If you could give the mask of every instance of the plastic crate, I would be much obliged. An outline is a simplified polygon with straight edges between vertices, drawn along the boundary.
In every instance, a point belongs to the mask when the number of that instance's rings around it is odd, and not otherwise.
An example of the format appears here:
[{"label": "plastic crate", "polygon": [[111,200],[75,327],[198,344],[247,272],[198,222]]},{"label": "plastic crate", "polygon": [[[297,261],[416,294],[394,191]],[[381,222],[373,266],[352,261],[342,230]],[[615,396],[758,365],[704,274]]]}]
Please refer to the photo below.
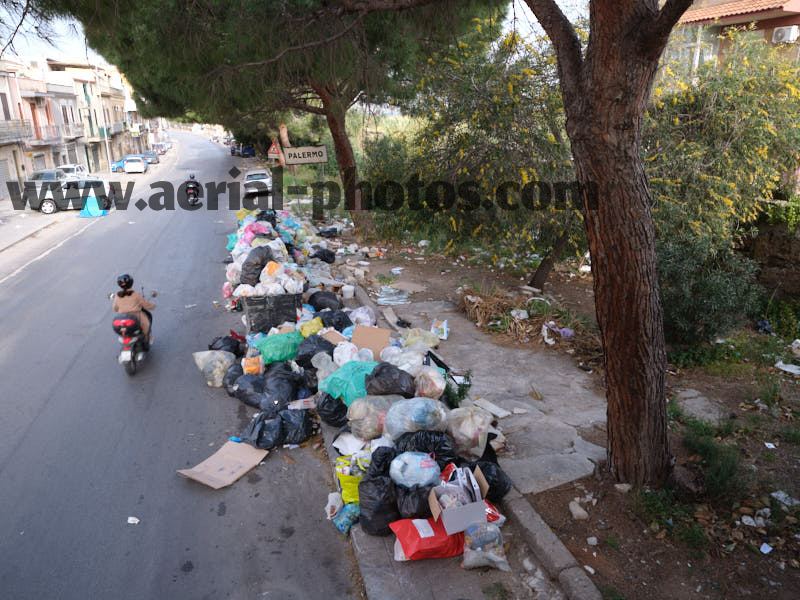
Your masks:
[{"label": "plastic crate", "polygon": [[297,322],[297,312],[302,306],[302,294],[284,294],[275,296],[253,297],[241,297],[242,303],[248,327],[250,332],[267,332],[272,328],[288,321]]}]

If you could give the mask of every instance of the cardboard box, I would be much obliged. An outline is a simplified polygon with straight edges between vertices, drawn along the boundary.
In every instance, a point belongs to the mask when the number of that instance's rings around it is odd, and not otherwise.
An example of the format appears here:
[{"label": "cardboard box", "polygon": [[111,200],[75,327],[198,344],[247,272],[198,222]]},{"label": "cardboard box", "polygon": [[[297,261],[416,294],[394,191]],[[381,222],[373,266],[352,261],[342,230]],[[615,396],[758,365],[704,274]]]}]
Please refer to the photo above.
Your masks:
[{"label": "cardboard box", "polygon": [[390,344],[391,331],[383,328],[363,325],[356,325],[353,331],[352,342],[358,349],[367,348],[372,351],[374,360],[379,361],[381,351]]},{"label": "cardboard box", "polygon": [[347,341],[347,338],[339,332],[334,329],[330,330],[320,334],[322,338],[326,339],[326,340],[335,345],[337,345],[342,342]]},{"label": "cardboard box", "polygon": [[448,535],[463,532],[470,524],[487,522],[486,511],[486,506],[483,500],[488,492],[489,485],[479,467],[472,472],[479,487],[481,499],[474,502],[453,508],[443,509],[440,504],[435,492],[438,486],[431,489],[429,496],[429,504],[433,519],[437,521],[441,518],[443,524]]},{"label": "cardboard box", "polygon": [[204,484],[214,489],[218,489],[229,486],[261,462],[269,451],[256,448],[246,443],[239,443],[228,441],[215,453],[194,467],[177,471],[180,475]]}]

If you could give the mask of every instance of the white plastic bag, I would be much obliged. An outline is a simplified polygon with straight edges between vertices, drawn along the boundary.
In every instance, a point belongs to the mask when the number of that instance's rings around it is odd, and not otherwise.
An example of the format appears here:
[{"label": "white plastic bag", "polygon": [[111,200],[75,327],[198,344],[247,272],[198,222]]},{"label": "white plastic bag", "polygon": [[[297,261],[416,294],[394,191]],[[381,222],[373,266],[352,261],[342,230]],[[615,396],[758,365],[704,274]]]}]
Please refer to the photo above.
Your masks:
[{"label": "white plastic bag", "polygon": [[439,399],[445,391],[446,383],[443,375],[435,367],[429,366],[425,366],[420,368],[415,378],[416,390],[416,395],[422,397],[427,397],[435,399]]},{"label": "white plastic bag", "polygon": [[233,292],[233,297],[248,297],[257,295],[254,287],[248,284],[239,284]]},{"label": "white plastic bag", "polygon": [[356,325],[374,326],[376,323],[376,315],[370,306],[362,306],[355,309],[348,314],[352,322]]},{"label": "white plastic bag", "polygon": [[267,245],[272,252],[273,257],[276,262],[283,263],[288,262],[288,252],[284,243],[279,237],[274,240],[270,241]]},{"label": "white plastic bag", "polygon": [[358,348],[350,342],[341,342],[334,348],[333,359],[337,366],[341,366],[353,360],[355,360],[358,353]]},{"label": "white plastic bag", "polygon": [[229,367],[237,360],[234,354],[226,351],[211,350],[192,353],[195,363],[204,375],[208,386],[213,387],[222,387],[225,374]]},{"label": "white plastic bag", "polygon": [[235,286],[240,283],[241,270],[241,265],[234,262],[227,265],[226,270],[226,278],[228,282]]},{"label": "white plastic bag", "polygon": [[454,409],[449,412],[447,430],[453,438],[459,455],[470,454],[479,458],[483,455],[487,441],[487,435],[493,419],[491,414],[476,406],[469,406]]}]

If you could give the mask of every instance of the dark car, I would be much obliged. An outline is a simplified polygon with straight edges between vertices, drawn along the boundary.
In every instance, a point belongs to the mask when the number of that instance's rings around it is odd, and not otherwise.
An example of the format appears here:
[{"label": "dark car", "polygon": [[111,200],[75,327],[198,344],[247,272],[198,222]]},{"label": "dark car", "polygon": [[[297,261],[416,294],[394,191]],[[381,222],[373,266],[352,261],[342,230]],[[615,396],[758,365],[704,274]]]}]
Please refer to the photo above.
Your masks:
[{"label": "dark car", "polygon": [[155,150],[146,150],[140,154],[141,156],[146,159],[149,164],[157,164],[160,162],[158,154]]},{"label": "dark car", "polygon": [[255,157],[255,154],[256,155],[254,146],[250,145],[243,145],[241,149],[240,154],[242,157]]},{"label": "dark car", "polygon": [[95,195],[98,199],[100,207],[105,210],[110,209],[112,203],[107,183],[99,179],[73,179],[62,183],[60,190],[49,188],[43,194],[28,198],[31,209],[40,211],[45,214],[52,214],[59,210],[75,209],[79,210],[83,208],[87,195],[93,190]]}]

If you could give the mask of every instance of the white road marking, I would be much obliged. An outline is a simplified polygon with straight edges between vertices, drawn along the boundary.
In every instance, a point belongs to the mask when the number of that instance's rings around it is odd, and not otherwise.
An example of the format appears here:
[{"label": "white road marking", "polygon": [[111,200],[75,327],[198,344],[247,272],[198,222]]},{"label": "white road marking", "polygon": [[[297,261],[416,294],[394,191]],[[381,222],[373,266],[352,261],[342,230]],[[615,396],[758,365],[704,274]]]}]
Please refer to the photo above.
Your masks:
[{"label": "white road marking", "polygon": [[50,248],[21,266],[0,280],[0,285],[19,274],[29,266],[34,263],[42,259],[65,244],[65,243],[81,234],[90,227],[98,222],[98,220],[93,220],[88,223],[78,231],[70,235],[54,246]]}]

